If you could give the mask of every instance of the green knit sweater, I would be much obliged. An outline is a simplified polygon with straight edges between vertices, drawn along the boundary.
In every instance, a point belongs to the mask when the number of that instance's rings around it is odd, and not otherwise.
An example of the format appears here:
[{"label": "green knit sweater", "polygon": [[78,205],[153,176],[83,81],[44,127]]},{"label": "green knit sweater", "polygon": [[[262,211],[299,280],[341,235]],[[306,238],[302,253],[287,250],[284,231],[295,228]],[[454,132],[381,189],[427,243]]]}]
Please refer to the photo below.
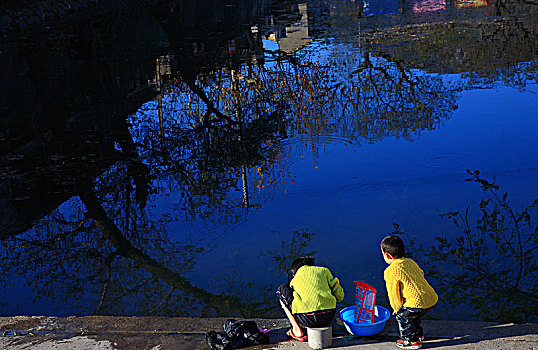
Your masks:
[{"label": "green knit sweater", "polygon": [[342,301],[344,297],[344,293],[343,289],[340,285],[338,278],[334,278],[329,270],[325,267],[313,266],[301,266],[290,283],[290,287],[294,290],[293,294],[294,298],[292,304],[292,313],[304,313],[332,309],[336,308],[336,303]]}]

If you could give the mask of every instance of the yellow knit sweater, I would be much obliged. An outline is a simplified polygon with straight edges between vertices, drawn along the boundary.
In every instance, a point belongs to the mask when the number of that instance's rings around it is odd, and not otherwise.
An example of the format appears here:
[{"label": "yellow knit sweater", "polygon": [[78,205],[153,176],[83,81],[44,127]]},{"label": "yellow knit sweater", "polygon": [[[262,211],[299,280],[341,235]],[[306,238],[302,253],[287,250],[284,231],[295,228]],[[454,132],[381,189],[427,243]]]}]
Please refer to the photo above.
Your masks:
[{"label": "yellow knit sweater", "polygon": [[292,313],[304,313],[332,309],[336,308],[336,303],[342,301],[344,297],[344,292],[342,287],[340,286],[338,278],[333,277],[329,269],[318,266],[301,266],[290,283],[290,287],[294,290],[293,293],[294,298],[292,304]]},{"label": "yellow knit sweater", "polygon": [[438,297],[434,290],[425,279],[423,271],[420,268],[413,260],[406,258],[401,258],[392,262],[384,271],[384,277],[391,306],[395,312],[398,312],[402,306],[414,308],[429,308],[435,305],[438,301]]}]

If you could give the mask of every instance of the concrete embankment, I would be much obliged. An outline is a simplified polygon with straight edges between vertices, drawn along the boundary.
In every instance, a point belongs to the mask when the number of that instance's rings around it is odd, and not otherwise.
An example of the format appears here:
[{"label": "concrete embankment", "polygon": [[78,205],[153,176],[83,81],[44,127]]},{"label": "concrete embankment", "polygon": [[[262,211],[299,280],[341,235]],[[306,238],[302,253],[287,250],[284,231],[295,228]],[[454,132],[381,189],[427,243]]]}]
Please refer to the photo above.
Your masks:
[{"label": "concrete embankment", "polygon": [[[161,349],[209,349],[204,334],[210,331],[220,331],[226,318],[141,317],[119,317],[97,316],[59,318],[55,317],[19,317],[0,317],[0,349]],[[423,324],[426,338],[423,348],[428,349],[493,349],[538,350],[538,324],[503,324],[482,322],[439,321],[425,320]],[[382,333],[369,337],[351,337],[337,320],[333,326],[333,348],[344,349],[398,349],[394,344],[398,334],[397,326],[391,317]],[[288,321],[284,319],[254,319],[260,327],[271,329],[269,345],[253,347],[247,349],[309,349],[308,344],[288,339],[285,334],[289,327]]]}]

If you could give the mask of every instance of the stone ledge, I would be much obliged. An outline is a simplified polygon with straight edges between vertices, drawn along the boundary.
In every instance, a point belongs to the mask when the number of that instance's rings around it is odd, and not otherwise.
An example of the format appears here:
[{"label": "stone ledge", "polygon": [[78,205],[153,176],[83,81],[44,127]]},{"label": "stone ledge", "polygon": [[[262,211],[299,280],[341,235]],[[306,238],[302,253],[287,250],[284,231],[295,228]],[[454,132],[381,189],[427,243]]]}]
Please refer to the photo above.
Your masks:
[{"label": "stone ledge", "polygon": [[[37,349],[84,349],[195,349],[208,349],[204,334],[211,331],[220,331],[226,318],[158,317],[126,317],[104,316],[65,317],[28,316],[0,317],[0,348],[17,350],[31,347]],[[425,346],[440,349],[538,349],[538,324],[501,324],[489,322],[439,321],[425,319],[423,323],[427,339]],[[333,347],[344,349],[395,349],[394,342],[398,335],[398,330],[395,321],[391,317],[382,333],[369,337],[357,337],[347,334],[340,323],[334,324]],[[291,327],[286,319],[252,319],[261,327],[271,329],[269,345],[253,347],[257,349],[308,349],[308,345],[288,339],[284,333]]]}]

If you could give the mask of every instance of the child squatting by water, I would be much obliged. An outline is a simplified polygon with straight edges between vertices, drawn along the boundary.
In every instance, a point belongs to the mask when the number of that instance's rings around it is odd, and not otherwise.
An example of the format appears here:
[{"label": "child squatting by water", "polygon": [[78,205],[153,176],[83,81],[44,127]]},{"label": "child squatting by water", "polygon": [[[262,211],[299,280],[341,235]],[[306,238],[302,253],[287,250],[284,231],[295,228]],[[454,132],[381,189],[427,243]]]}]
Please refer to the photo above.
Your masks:
[{"label": "child squatting by water", "polygon": [[421,325],[421,320],[426,313],[437,303],[438,297],[434,290],[429,284],[424,277],[424,273],[416,263],[411,259],[405,257],[405,246],[403,240],[397,236],[386,236],[381,243],[381,249],[384,260],[389,265],[384,272],[384,277],[391,307],[392,307],[399,327],[400,339],[397,340],[396,345],[401,348],[408,349],[418,349],[422,347],[422,341],[424,338],[423,329]]},{"label": "child squatting by water", "polygon": [[283,284],[279,286],[276,292],[282,307],[292,326],[292,327],[287,333],[288,336],[300,341],[307,341],[307,336],[302,327],[325,327],[330,325],[336,314],[336,303],[342,301],[344,297],[344,293],[343,289],[340,285],[338,278],[334,278],[329,269],[325,267],[315,266],[315,261],[313,257],[301,257],[294,260],[291,265],[290,271],[293,277],[289,284]]}]

